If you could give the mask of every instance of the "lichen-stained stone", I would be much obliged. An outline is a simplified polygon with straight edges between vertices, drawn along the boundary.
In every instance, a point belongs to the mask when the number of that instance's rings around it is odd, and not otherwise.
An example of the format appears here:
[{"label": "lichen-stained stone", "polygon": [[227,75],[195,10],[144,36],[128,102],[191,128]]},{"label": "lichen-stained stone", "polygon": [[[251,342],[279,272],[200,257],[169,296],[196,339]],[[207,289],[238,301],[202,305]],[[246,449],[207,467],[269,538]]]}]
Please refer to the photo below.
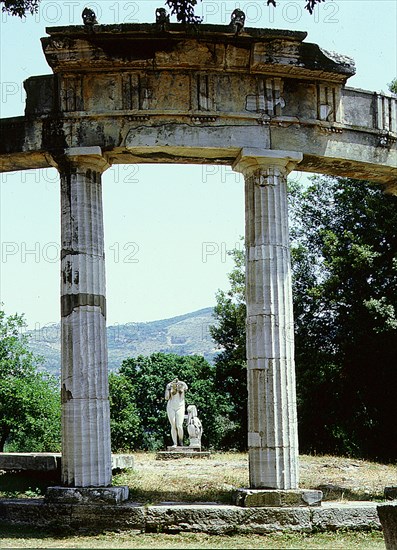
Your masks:
[{"label": "lichen-stained stone", "polygon": [[117,504],[127,500],[129,494],[129,490],[127,486],[117,487],[99,487],[95,488],[89,487],[64,487],[54,486],[52,487],[48,487],[45,498],[45,502],[52,503],[59,502],[65,504]]},{"label": "lichen-stained stone", "polygon": [[365,529],[379,529],[380,525],[379,519],[376,508],[376,503],[362,502],[332,502],[328,502],[320,508],[315,508],[311,509],[312,515],[312,522],[313,530],[318,531],[334,531],[338,529],[352,529],[356,530]]},{"label": "lichen-stained stone", "polygon": [[0,470],[4,470],[23,471],[23,470],[45,472],[56,470],[60,468],[61,458],[61,453],[0,453]]},{"label": "lichen-stained stone", "polygon": [[[13,500],[1,499],[0,504],[0,526],[26,526],[52,531],[101,533],[105,530],[136,530],[140,532],[201,532],[216,535],[237,533],[244,534],[254,533],[261,534],[276,532],[304,532],[333,531],[337,529],[356,530],[381,529],[375,502],[326,503],[322,508],[246,508],[213,504],[195,503],[185,505],[174,503],[152,506],[143,506],[129,501],[115,505],[46,503],[42,500],[28,499],[17,499]],[[389,546],[390,550],[395,546]]]},{"label": "lichen-stained stone", "polygon": [[[297,170],[366,179],[385,184],[386,190],[394,193],[397,176],[397,101],[395,97],[346,87],[346,80],[356,71],[352,60],[305,41],[306,33],[286,30],[245,28],[236,38],[227,25],[201,25],[196,33],[189,33],[179,25],[172,24],[163,32],[154,24],[123,24],[119,25],[95,25],[95,33],[89,33],[84,26],[54,27],[47,30],[49,36],[42,40],[46,59],[56,74],[30,78],[25,83],[27,99],[25,116],[0,120],[0,131],[3,138],[0,142],[0,171],[55,166],[57,157],[70,147],[98,146],[107,151],[113,163],[138,162],[177,162],[204,163],[209,160],[231,165],[242,147],[251,147],[254,126],[265,126],[270,139],[255,145],[273,149],[300,151],[304,156]],[[186,145],[181,140],[179,151],[172,150],[168,139],[156,141],[156,131],[136,147],[125,149],[125,136],[167,126],[173,132],[179,126],[208,128],[208,134],[196,143],[194,132]],[[155,142],[156,150],[148,149]],[[236,127],[239,133],[234,140]]]},{"label": "lichen-stained stone", "polygon": [[144,531],[145,525],[145,508],[129,501],[122,504],[92,504],[86,503],[82,504],[50,503],[42,500],[28,499],[9,500],[1,499],[0,504],[0,526],[8,526],[13,525],[66,533],[83,532],[101,533],[106,529],[119,529]]},{"label": "lichen-stained stone", "polygon": [[230,506],[223,506],[199,504],[193,505],[176,505],[169,505],[148,507],[146,518],[146,531],[162,531],[170,533],[182,531],[199,532],[222,535],[236,533],[267,533],[284,530],[293,531],[311,531],[310,513],[308,509],[300,508],[279,509],[275,508],[253,508],[249,509]]},{"label": "lichen-stained stone", "polygon": [[298,489],[292,490],[276,490],[268,489],[264,490],[254,489],[238,489],[236,493],[236,499],[235,501],[238,506],[251,507],[307,507],[320,506],[323,495],[321,491],[317,490]]}]

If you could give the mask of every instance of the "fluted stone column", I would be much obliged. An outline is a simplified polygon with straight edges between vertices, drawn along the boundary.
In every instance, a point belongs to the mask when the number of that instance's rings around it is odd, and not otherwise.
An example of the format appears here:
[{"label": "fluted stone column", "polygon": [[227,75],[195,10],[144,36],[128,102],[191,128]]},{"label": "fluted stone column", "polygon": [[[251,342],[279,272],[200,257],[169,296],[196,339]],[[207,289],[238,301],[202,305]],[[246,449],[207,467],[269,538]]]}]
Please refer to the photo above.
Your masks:
[{"label": "fluted stone column", "polygon": [[302,158],[302,154],[280,151],[243,149],[233,168],[243,173],[245,178],[246,242],[247,357],[248,365],[248,433],[250,484],[251,489],[298,489],[298,447],[294,355],[294,336],[287,200],[287,175]]},{"label": "fluted stone column", "polygon": [[62,408],[62,485],[77,487],[108,487],[111,482],[110,416],[109,412],[106,325],[105,270],[101,175],[108,165],[102,156],[100,147],[70,148],[64,160],[59,166],[61,178],[61,317],[62,367],[61,386]]}]

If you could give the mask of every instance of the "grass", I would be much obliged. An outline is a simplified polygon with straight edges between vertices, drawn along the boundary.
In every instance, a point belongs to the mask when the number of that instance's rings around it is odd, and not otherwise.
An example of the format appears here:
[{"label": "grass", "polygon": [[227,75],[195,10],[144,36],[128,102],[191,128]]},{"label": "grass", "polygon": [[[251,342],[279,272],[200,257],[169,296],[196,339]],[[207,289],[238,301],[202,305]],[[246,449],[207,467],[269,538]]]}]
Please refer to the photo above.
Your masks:
[{"label": "grass", "polygon": [[[19,528],[0,528],[0,548],[92,548],[177,549],[233,549],[337,549],[384,550],[382,532],[332,532],[312,534],[298,533],[281,533],[259,535],[212,536],[200,533],[161,534],[133,532],[106,533],[94,536],[54,536],[47,533]],[[207,459],[156,460],[155,453],[135,453],[135,469],[118,473],[113,480],[114,485],[129,485],[131,500],[145,504],[153,504],[163,502],[212,502],[231,503],[234,489],[248,486],[248,455],[243,453],[216,453]],[[300,486],[308,488],[322,487],[328,500],[382,500],[385,485],[397,485],[397,466],[380,464],[361,460],[329,456],[300,456],[301,480]],[[0,497],[11,497],[36,498],[39,493],[32,479],[31,488],[26,490],[2,491]]]},{"label": "grass", "polygon": [[[163,502],[207,502],[232,503],[235,488],[249,487],[248,470],[248,456],[244,453],[216,453],[207,459],[156,460],[154,453],[135,453],[135,469],[123,472],[115,476],[113,481],[114,485],[128,485],[130,489],[130,499],[147,504],[153,504]],[[330,456],[312,456],[302,455],[300,459],[301,481],[299,485],[303,488],[322,488],[326,500],[346,501],[351,500],[382,500],[384,487],[388,485],[397,485],[397,466],[382,464],[361,460]]]},{"label": "grass", "polygon": [[231,503],[234,490],[238,487],[248,486],[248,458],[246,454],[218,453],[204,459],[156,460],[155,453],[135,453],[135,469],[127,471],[115,476],[113,481],[113,485],[128,485],[130,489],[130,499],[136,501],[149,504],[164,502],[208,502]]},{"label": "grass", "polygon": [[[128,485],[130,489],[130,499],[145,504],[153,504],[161,502],[203,502],[232,503],[235,489],[249,486],[248,471],[248,455],[244,453],[215,453],[206,459],[157,460],[154,453],[138,452],[134,454],[135,466],[134,470],[127,470],[114,476],[113,485]],[[397,465],[388,465],[362,460],[331,456],[315,456],[301,455],[300,460],[300,487],[305,488],[322,488],[325,500],[345,501],[354,500],[383,500],[384,486],[397,485]],[[24,477],[18,481],[8,474],[0,476],[0,498],[38,498],[44,494],[47,483],[38,476],[36,480]]]},{"label": "grass", "polygon": [[279,533],[267,535],[251,535],[219,536],[189,533],[171,534],[145,534],[134,532],[106,533],[98,536],[75,536],[63,537],[49,536],[44,533],[16,529],[12,530],[0,531],[0,548],[72,548],[87,549],[91,548],[144,549],[210,549],[335,549],[385,550],[382,533],[377,531],[371,532],[343,532],[310,534],[288,533]]}]

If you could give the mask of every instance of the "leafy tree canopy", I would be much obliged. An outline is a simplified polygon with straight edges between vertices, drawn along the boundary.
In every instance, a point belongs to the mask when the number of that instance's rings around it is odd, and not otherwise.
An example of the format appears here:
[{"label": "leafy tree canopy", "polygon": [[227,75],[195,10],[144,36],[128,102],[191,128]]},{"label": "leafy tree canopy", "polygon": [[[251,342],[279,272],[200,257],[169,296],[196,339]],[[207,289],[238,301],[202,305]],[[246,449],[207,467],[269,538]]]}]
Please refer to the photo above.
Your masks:
[{"label": "leafy tree canopy", "polygon": [[58,451],[60,447],[60,401],[58,388],[55,380],[46,374],[38,371],[41,362],[40,358],[34,356],[27,348],[27,336],[20,334],[25,325],[23,317],[18,314],[6,317],[4,311],[0,310],[0,452],[4,450],[4,446],[7,441],[9,450],[22,452],[27,451],[35,452]]},{"label": "leafy tree canopy", "polygon": [[315,177],[308,189],[297,189],[291,205],[293,249],[294,293],[297,374],[300,417],[301,446],[306,450],[346,453],[388,460],[397,457],[397,444],[395,438],[390,438],[397,412],[395,399],[393,393],[397,383],[397,349],[394,343],[397,337],[397,198],[383,194],[381,188],[368,182],[341,178]]},{"label": "leafy tree canopy", "polygon": [[201,22],[201,18],[195,15],[194,11],[197,4],[197,0],[166,0],[166,4],[171,10],[171,14],[176,15],[177,21],[183,24],[197,25]]},{"label": "leafy tree canopy", "polygon": [[135,390],[130,379],[122,374],[110,373],[109,378],[110,411],[111,421],[111,443],[113,452],[124,452],[134,448],[141,435],[141,422],[138,410],[135,401]]},{"label": "leafy tree canopy", "polygon": [[228,291],[219,290],[216,295],[216,305],[214,309],[214,317],[217,323],[210,327],[211,334],[221,351],[215,358],[216,371],[215,376],[217,386],[222,387],[230,407],[228,415],[230,430],[225,436],[223,445],[229,448],[246,449],[247,445],[247,428],[248,424],[247,415],[247,381],[245,335],[246,306],[245,301],[245,254],[242,246],[229,252],[234,261],[234,267],[228,276],[230,287]]},{"label": "leafy tree canopy", "polygon": [[14,16],[25,17],[28,13],[32,14],[37,12],[40,0],[0,0],[0,2],[2,5],[2,11],[10,14]]}]

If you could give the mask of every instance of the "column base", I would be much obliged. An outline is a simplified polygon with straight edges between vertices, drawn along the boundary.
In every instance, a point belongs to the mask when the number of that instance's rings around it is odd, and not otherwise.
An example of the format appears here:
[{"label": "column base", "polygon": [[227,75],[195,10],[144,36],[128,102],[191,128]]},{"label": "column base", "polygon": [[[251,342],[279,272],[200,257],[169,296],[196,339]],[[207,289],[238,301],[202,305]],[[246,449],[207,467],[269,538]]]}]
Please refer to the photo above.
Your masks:
[{"label": "column base", "polygon": [[297,507],[320,506],[323,495],[322,491],[317,490],[295,489],[288,490],[274,489],[238,489],[235,498],[236,505],[244,507]]},{"label": "column base", "polygon": [[112,487],[67,487],[55,486],[53,487],[48,487],[46,492],[45,499],[46,503],[79,504],[117,504],[127,500],[129,496],[129,490],[128,486]]}]

